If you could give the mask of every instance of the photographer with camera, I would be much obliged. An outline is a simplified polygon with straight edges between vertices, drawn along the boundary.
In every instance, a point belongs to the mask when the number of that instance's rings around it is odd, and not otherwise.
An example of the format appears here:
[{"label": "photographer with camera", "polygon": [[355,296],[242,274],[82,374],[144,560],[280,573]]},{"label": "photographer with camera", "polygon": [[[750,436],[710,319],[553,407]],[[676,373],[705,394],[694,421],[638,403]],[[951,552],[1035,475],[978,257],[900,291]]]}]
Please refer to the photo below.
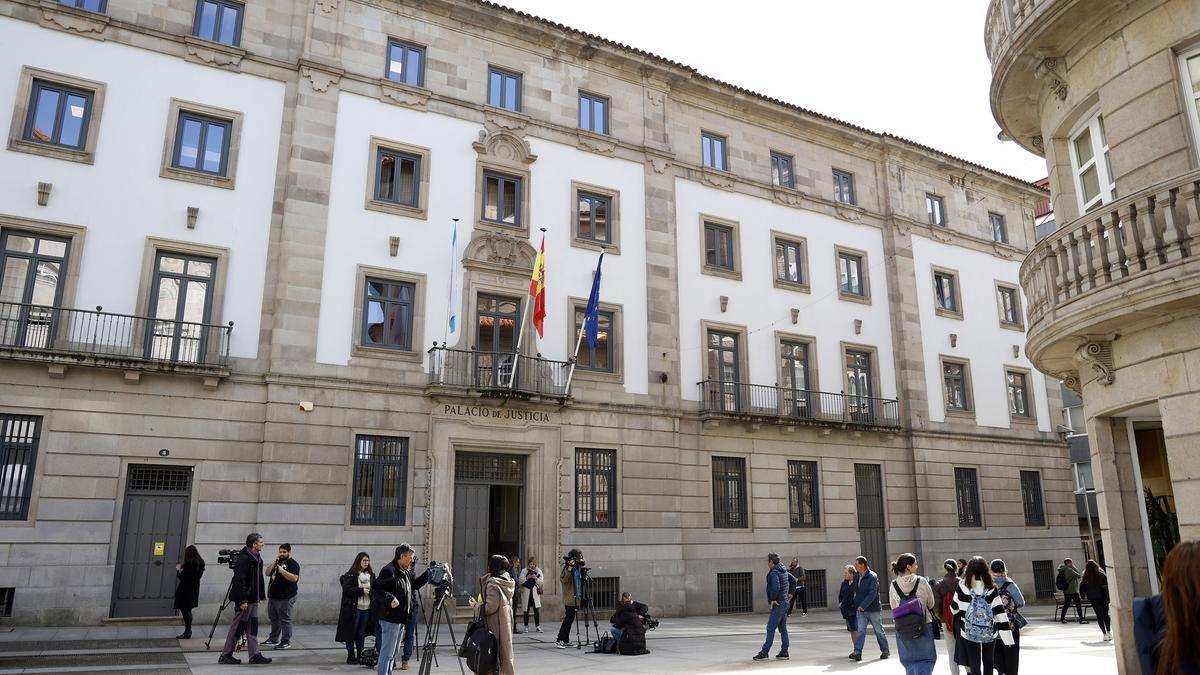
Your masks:
[{"label": "photographer with camera", "polygon": [[620,603],[610,621],[613,625],[612,634],[616,644],[616,651],[623,655],[641,655],[650,653],[646,648],[645,634],[652,621],[656,627],[657,621],[650,618],[647,605],[635,602],[629,592],[623,592]]},{"label": "photographer with camera", "polygon": [[563,587],[563,602],[565,609],[565,615],[556,639],[556,648],[565,649],[570,645],[570,631],[576,617],[577,610],[582,592],[582,577],[586,564],[582,552],[578,549],[571,549],[563,559],[564,563],[559,577]]},{"label": "photographer with camera", "polygon": [[296,601],[300,571],[300,564],[291,557],[291,545],[283,542],[279,548],[278,556],[266,568],[264,574],[272,579],[268,587],[268,617],[271,624],[270,635],[263,645],[276,645],[275,650],[284,650],[289,648],[292,634],[292,610]]},{"label": "photographer with camera", "polygon": [[[377,675],[387,675],[391,672],[392,666],[401,643],[401,630],[408,631],[414,607],[414,593],[429,582],[429,570],[414,579],[412,572],[414,551],[409,544],[403,543],[395,549],[393,560],[383,567],[372,586],[372,595],[375,600],[382,603],[377,629],[378,658]],[[409,662],[403,660],[400,669],[405,670],[410,668]]]},{"label": "photographer with camera", "polygon": [[229,600],[236,604],[238,610],[232,618],[222,652],[218,660],[219,664],[240,664],[241,660],[233,656],[240,634],[244,629],[247,639],[247,650],[250,656],[249,664],[269,664],[273,660],[261,654],[256,636],[257,610],[258,603],[266,598],[264,586],[263,562],[260,553],[264,545],[262,537],[259,533],[250,533],[246,539],[246,546],[237,556],[234,566],[234,573],[229,592]]}]

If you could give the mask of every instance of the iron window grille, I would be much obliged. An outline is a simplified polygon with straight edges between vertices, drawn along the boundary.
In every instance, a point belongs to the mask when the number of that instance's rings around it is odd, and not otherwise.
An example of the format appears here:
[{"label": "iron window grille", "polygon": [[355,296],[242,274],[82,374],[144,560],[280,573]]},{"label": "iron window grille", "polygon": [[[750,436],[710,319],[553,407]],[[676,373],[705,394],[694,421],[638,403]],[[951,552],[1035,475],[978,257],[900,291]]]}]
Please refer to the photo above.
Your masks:
[{"label": "iron window grille", "polygon": [[[597,345],[594,351],[585,341],[581,345],[576,365],[576,369],[597,372],[616,372],[614,352],[615,338],[613,334],[615,323],[615,312],[600,310],[598,316]],[[575,323],[573,337],[579,336],[584,324],[586,308],[577,306],[574,310],[574,317]]]},{"label": "iron window grille", "polygon": [[239,46],[243,20],[244,8],[243,4],[226,0],[199,0],[194,21],[193,33],[196,37],[233,46]]},{"label": "iron window grille", "polygon": [[616,503],[617,487],[616,464],[616,451],[608,449],[577,448],[575,459],[575,525],[579,528],[616,528]]},{"label": "iron window grille", "polygon": [[591,605],[593,609],[605,611],[615,611],[618,605],[621,592],[619,577],[594,577],[589,578],[589,588],[591,596]]},{"label": "iron window grille", "polygon": [[608,244],[612,242],[611,218],[612,201],[610,197],[580,191],[578,195],[577,212],[577,238],[604,244]]},{"label": "iron window grille", "polygon": [[92,111],[94,92],[70,87],[52,82],[34,79],[22,138],[27,141],[49,145],[78,149],[85,149]]},{"label": "iron window grille", "polygon": [[958,411],[971,411],[971,403],[968,386],[968,381],[965,363],[948,361],[943,363],[943,374],[946,406],[947,410]]},{"label": "iron window grille", "polygon": [[809,569],[805,569],[806,602],[809,607],[828,607],[826,579],[826,570],[822,569],[815,570]]},{"label": "iron window grille", "polygon": [[0,588],[0,618],[8,618],[12,616],[15,592],[15,588],[11,587]]},{"label": "iron window grille", "polygon": [[1036,560],[1032,562],[1032,566],[1035,594],[1036,599],[1049,599],[1053,597],[1056,591],[1055,580],[1055,570],[1053,561],[1049,560]]},{"label": "iron window grille", "polygon": [[946,217],[943,197],[928,193],[927,192],[926,197],[927,216],[929,224],[940,226],[946,226]]},{"label": "iron window grille", "polygon": [[508,484],[524,484],[525,472],[524,457],[517,455],[497,455],[480,453],[458,452],[455,456],[455,480],[492,482]]},{"label": "iron window grille", "polygon": [[406,521],[406,508],[408,472],[408,438],[370,435],[357,435],[356,440],[353,486],[351,525],[374,525],[403,526]]},{"label": "iron window grille", "polygon": [[489,71],[488,104],[497,107],[519,112],[521,108],[521,86],[522,78],[520,74],[490,66]]},{"label": "iron window grille", "polygon": [[736,266],[735,260],[733,228],[715,223],[706,222],[704,226],[705,230],[705,266],[734,271]]},{"label": "iron window grille", "polygon": [[97,13],[104,13],[106,9],[106,0],[58,0],[60,4]]},{"label": "iron window grille", "polygon": [[856,202],[853,174],[835,169],[833,171],[834,195],[837,202],[854,205]]},{"label": "iron window grille", "polygon": [[127,477],[127,493],[187,493],[190,487],[191,479],[191,471],[185,467],[145,466],[131,466]]},{"label": "iron window grille", "polygon": [[1046,522],[1040,476],[1038,471],[1020,471],[1020,477],[1026,527],[1045,526]]},{"label": "iron window grille", "polygon": [[997,242],[1002,243],[1008,243],[1008,237],[1005,218],[1003,215],[992,212],[989,212],[989,221],[991,228],[992,239]]},{"label": "iron window grille", "polygon": [[749,613],[753,612],[753,576],[751,572],[738,572],[734,573],[717,573],[717,608],[718,614],[728,614]]},{"label": "iron window grille", "polygon": [[27,518],[32,494],[33,482],[38,454],[42,420],[41,416],[13,415],[0,415],[0,520],[23,520]]},{"label": "iron window grille", "polygon": [[1028,393],[1027,376],[1023,373],[1015,371],[1007,371],[1006,374],[1010,415],[1018,417],[1032,417]]},{"label": "iron window grille", "polygon": [[181,111],[178,124],[172,157],[172,167],[179,169],[220,176],[228,176],[228,161],[233,121],[204,116],[187,111]]},{"label": "iron window grille", "polygon": [[775,152],[771,152],[771,161],[772,183],[775,185],[795,189],[795,180],[793,168],[793,157],[785,154]]},{"label": "iron window grille", "polygon": [[413,307],[416,286],[412,283],[366,278],[363,313],[362,342],[364,346],[389,348],[401,351],[412,351]]},{"label": "iron window grille", "polygon": [[380,201],[418,208],[420,201],[421,157],[379,147],[377,154],[376,181],[374,198]]},{"label": "iron window grille", "polygon": [[521,205],[522,189],[522,178],[510,176],[489,172],[484,172],[484,180],[481,218],[486,221],[514,227],[520,226],[522,221]]},{"label": "iron window grille", "polygon": [[601,134],[609,134],[609,99],[601,96],[579,92],[579,120],[580,128],[586,130]]},{"label": "iron window grille", "polygon": [[777,238],[774,246],[776,274],[776,278],[780,281],[793,284],[805,284],[805,272],[803,268],[803,246],[800,242]]},{"label": "iron window grille", "polygon": [[838,253],[839,260],[840,288],[842,293],[861,297],[865,295],[865,287],[863,283],[863,256],[842,252]]},{"label": "iron window grille", "polygon": [[973,468],[955,468],[955,485],[958,510],[959,527],[982,527],[982,522],[980,511],[977,470]]},{"label": "iron window grille", "polygon": [[958,302],[957,281],[955,275],[944,272],[935,272],[933,276],[936,301],[939,309],[949,312],[955,313],[959,312]]},{"label": "iron window grille", "polygon": [[788,485],[790,524],[791,528],[820,528],[819,487],[817,462],[809,461],[789,460],[787,464],[788,472]]},{"label": "iron window grille", "polygon": [[387,79],[419,87],[424,86],[425,48],[393,39],[388,41],[387,70],[385,74]]},{"label": "iron window grille", "polygon": [[712,457],[713,501],[714,528],[748,528],[746,471],[744,458],[734,457]]},{"label": "iron window grille", "polygon": [[715,168],[721,170],[728,170],[727,145],[727,141],[725,137],[706,132],[702,132],[702,157],[704,166]]}]

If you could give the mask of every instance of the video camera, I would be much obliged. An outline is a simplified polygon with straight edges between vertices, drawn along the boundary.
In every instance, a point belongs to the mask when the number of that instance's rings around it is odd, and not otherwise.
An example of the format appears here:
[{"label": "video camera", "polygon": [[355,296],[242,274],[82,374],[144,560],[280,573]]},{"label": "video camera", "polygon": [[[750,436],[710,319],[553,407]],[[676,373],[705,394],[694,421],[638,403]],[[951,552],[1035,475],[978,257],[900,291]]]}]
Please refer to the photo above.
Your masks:
[{"label": "video camera", "polygon": [[640,615],[641,622],[647,631],[654,631],[660,624],[660,620],[654,618],[647,614],[647,615]]},{"label": "video camera", "polygon": [[586,566],[587,565],[586,561],[581,555],[575,556],[569,554],[562,557],[564,564],[564,569],[579,569],[583,572],[589,572],[591,568]]},{"label": "video camera", "polygon": [[429,583],[439,590],[449,587],[453,583],[453,579],[449,563],[433,561],[431,560],[427,567],[428,579]]},{"label": "video camera", "polygon": [[239,559],[243,552],[243,549],[222,549],[218,551],[217,564],[225,564],[231,569],[235,568]]}]

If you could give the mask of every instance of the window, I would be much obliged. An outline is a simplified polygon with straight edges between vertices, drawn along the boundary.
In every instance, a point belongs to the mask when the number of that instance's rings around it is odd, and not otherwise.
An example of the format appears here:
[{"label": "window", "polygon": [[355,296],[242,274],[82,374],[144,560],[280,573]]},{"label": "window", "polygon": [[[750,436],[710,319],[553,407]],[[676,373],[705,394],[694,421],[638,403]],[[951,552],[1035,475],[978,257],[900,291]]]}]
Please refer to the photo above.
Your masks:
[{"label": "window", "polygon": [[956,273],[948,270],[935,269],[933,273],[933,280],[935,295],[935,309],[938,315],[950,315],[957,318],[961,318],[960,297]]},{"label": "window", "polygon": [[982,527],[982,520],[980,511],[977,470],[973,468],[959,468],[954,468],[956,495],[958,509],[959,527]]},{"label": "window", "polygon": [[521,111],[521,75],[494,67],[489,67],[489,75],[488,96],[487,101],[489,105],[513,111]]},{"label": "window", "polygon": [[1000,314],[1000,322],[1003,327],[1023,330],[1023,324],[1019,291],[1017,287],[998,283],[996,287],[998,306]]},{"label": "window", "polygon": [[1179,65],[1184,86],[1185,98],[1187,103],[1188,115],[1193,130],[1194,146],[1200,155],[1200,46],[1180,54]]},{"label": "window", "polygon": [[42,418],[35,416],[0,414],[0,520],[25,520],[27,516],[32,495],[32,487],[37,461]]},{"label": "window", "polygon": [[148,313],[153,319],[147,328],[148,334],[144,358],[175,363],[203,363],[206,359],[210,334],[213,290],[212,286],[217,268],[217,259],[172,252],[158,251],[156,255],[149,300]]},{"label": "window", "polygon": [[[591,350],[585,339],[580,348],[576,367],[580,370],[611,373],[616,371],[614,353],[615,341],[612,336],[615,324],[615,313],[611,311],[599,310],[598,315],[599,319],[597,345],[595,350]],[[578,338],[584,324],[586,306],[575,306],[574,311],[574,330],[572,337]]]},{"label": "window", "polygon": [[927,216],[929,224],[940,226],[946,226],[946,217],[943,197],[928,193],[926,195]]},{"label": "window", "polygon": [[705,334],[706,346],[704,400],[702,404],[711,409],[728,412],[739,412],[742,399],[742,388],[740,384],[740,374],[742,369],[740,348],[741,340],[741,333],[724,330],[707,329]]},{"label": "window", "polygon": [[230,138],[232,121],[209,117],[186,111],[182,111],[179,116],[171,165],[174,168],[225,177],[227,173]]},{"label": "window", "polygon": [[943,386],[945,397],[945,408],[947,412],[968,412],[972,410],[972,404],[969,379],[969,371],[966,363],[948,360],[943,360],[942,364]]},{"label": "window", "polygon": [[812,389],[810,381],[809,345],[804,342],[784,339],[780,342],[781,360],[781,377],[780,386],[785,389],[792,390],[796,392],[806,392]]},{"label": "window", "polygon": [[775,280],[786,286],[807,286],[805,243],[801,240],[787,239],[775,236],[774,240]]},{"label": "window", "polygon": [[717,575],[717,604],[718,614],[726,614],[749,613],[753,612],[753,574],[749,572],[719,573]]},{"label": "window", "polygon": [[68,239],[32,233],[3,230],[0,234],[0,345],[40,349],[51,348],[57,322],[53,308],[61,307],[70,243]]},{"label": "window", "polygon": [[704,166],[714,168],[721,170],[728,170],[728,165],[726,151],[726,138],[715,134],[704,132],[702,134],[702,160]]},{"label": "window", "polygon": [[1006,370],[1009,410],[1011,416],[1022,418],[1032,418],[1033,414],[1032,410],[1026,373],[1012,370]]},{"label": "window", "polygon": [[865,253],[839,249],[837,254],[838,258],[839,282],[839,296],[846,299],[866,299],[868,295],[868,289],[865,265]]},{"label": "window", "polygon": [[577,192],[576,237],[582,240],[603,244],[612,243],[612,234],[610,230],[611,197],[580,191]]},{"label": "window", "polygon": [[86,146],[93,95],[91,91],[70,87],[45,80],[34,79],[22,139],[27,141],[80,150]]},{"label": "window", "polygon": [[820,528],[818,473],[817,461],[808,461],[788,460],[788,484],[790,528]]},{"label": "window", "polygon": [[771,151],[771,161],[772,183],[775,185],[795,189],[795,180],[793,170],[793,156]]},{"label": "window", "polygon": [[1057,591],[1055,583],[1055,565],[1054,561],[1048,560],[1033,560],[1032,565],[1035,594],[1036,599],[1052,599]]},{"label": "window", "polygon": [[704,222],[705,266],[725,270],[732,272],[737,270],[735,255],[734,231],[732,227],[710,222]]},{"label": "window", "polygon": [[410,283],[368,278],[365,284],[362,335],[362,346],[379,347],[404,351],[412,351],[413,323],[413,312],[415,297],[415,285]]},{"label": "window", "polygon": [[523,195],[522,178],[486,171],[483,175],[483,191],[482,212],[481,216],[483,220],[504,225],[518,227],[522,226],[521,204]]},{"label": "window", "polygon": [[1089,211],[1116,198],[1115,179],[1112,172],[1108,146],[1102,114],[1096,114],[1089,119],[1071,136],[1070,153],[1078,204],[1081,213]]},{"label": "window", "polygon": [[1046,521],[1043,503],[1040,475],[1038,471],[1020,471],[1020,477],[1025,519],[1025,525],[1029,527],[1046,526]]},{"label": "window", "polygon": [[244,5],[226,0],[200,0],[197,7],[193,33],[196,37],[233,46],[240,46],[240,38]]},{"label": "window", "polygon": [[616,451],[609,449],[599,449],[577,448],[575,456],[575,527],[580,528],[616,528],[616,497],[617,493],[616,476]]},{"label": "window", "polygon": [[1072,431],[1067,436],[1087,436],[1086,421],[1082,405],[1077,405],[1064,408],[1063,411],[1064,425]]},{"label": "window", "polygon": [[851,205],[856,204],[856,195],[855,195],[853,174],[834,168],[833,173],[834,195],[837,202]]},{"label": "window", "polygon": [[1005,218],[1003,215],[993,212],[989,212],[988,216],[991,229],[991,234],[993,241],[1008,244],[1008,236]]},{"label": "window", "polygon": [[609,134],[609,99],[597,95],[579,92],[579,120],[580,128],[586,130],[601,134]]},{"label": "window", "polygon": [[1095,492],[1095,487],[1091,460],[1088,461],[1078,462],[1073,464],[1073,469],[1076,492]]},{"label": "window", "polygon": [[351,525],[390,526],[404,526],[406,519],[408,465],[408,438],[370,435],[357,435],[353,473],[353,489],[351,509]]},{"label": "window", "polygon": [[395,40],[389,40],[388,46],[386,79],[418,87],[424,86],[424,72],[425,48]]},{"label": "window", "polygon": [[822,569],[809,569],[805,568],[804,572],[806,588],[806,596],[808,607],[819,607],[823,608],[828,606],[826,575],[826,570]]},{"label": "window", "polygon": [[744,458],[736,457],[717,457],[712,457],[714,528],[748,528],[747,504],[746,463]]},{"label": "window", "polygon": [[376,154],[376,175],[374,200],[413,207],[419,206],[421,187],[421,157],[380,147]]},{"label": "window", "polygon": [[93,12],[102,13],[106,10],[106,0],[59,0],[59,3],[68,6]]}]

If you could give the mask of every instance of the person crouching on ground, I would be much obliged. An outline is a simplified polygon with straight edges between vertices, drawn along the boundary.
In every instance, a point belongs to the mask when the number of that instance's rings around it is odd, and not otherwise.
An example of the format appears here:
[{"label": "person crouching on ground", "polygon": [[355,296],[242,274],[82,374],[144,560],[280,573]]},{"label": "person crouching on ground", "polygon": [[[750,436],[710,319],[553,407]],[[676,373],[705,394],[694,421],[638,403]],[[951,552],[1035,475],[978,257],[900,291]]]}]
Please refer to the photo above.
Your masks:
[{"label": "person crouching on ground", "polygon": [[650,653],[646,648],[644,617],[648,615],[648,607],[644,604],[635,602],[629,592],[624,592],[616,611],[610,620],[613,627],[611,631],[616,645],[616,650],[623,655],[642,655]]},{"label": "person crouching on ground", "polygon": [[[489,571],[484,582],[484,615],[487,626],[495,637],[497,646],[497,667],[499,675],[515,675],[515,662],[513,649],[512,602],[515,584],[508,572],[510,560],[502,555],[494,555],[489,558]],[[476,606],[476,601],[470,597],[469,602],[473,610]]]},{"label": "person crouching on ground", "polygon": [[767,593],[770,610],[766,631],[766,639],[759,653],[754,656],[753,660],[768,660],[776,629],[780,633],[781,647],[776,659],[788,660],[789,638],[786,623],[789,604],[788,595],[789,585],[787,569],[781,564],[778,554],[773,552],[768,554]]}]

